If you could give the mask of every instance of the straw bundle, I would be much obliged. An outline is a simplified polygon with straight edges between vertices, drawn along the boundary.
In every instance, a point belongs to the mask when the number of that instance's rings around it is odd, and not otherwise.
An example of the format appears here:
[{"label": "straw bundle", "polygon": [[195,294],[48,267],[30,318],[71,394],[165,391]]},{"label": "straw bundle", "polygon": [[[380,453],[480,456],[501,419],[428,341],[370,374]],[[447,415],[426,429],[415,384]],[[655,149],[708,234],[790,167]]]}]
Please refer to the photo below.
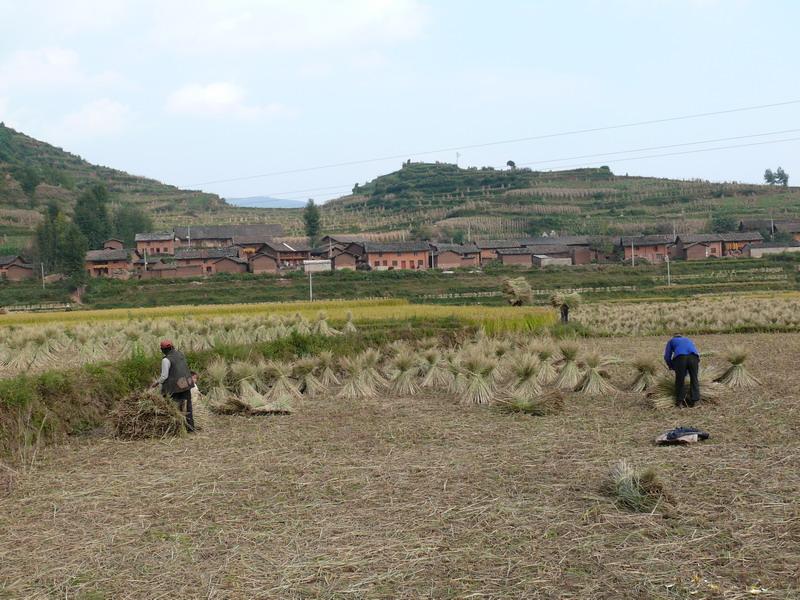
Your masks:
[{"label": "straw bundle", "polygon": [[[646,397],[649,404],[654,408],[660,410],[664,410],[676,406],[676,388],[674,376],[669,375],[664,375],[656,380],[655,384],[648,393]],[[700,401],[712,403],[719,401],[722,393],[721,385],[707,380],[700,376]]]},{"label": "straw bundle", "polygon": [[415,396],[419,391],[419,385],[416,381],[420,371],[419,362],[415,355],[406,351],[398,354],[392,361],[389,372],[389,388],[392,393],[398,396]]},{"label": "straw bundle", "polygon": [[649,390],[655,385],[656,379],[655,375],[659,368],[654,361],[646,358],[640,358],[635,360],[633,364],[637,373],[635,378],[632,383],[628,386],[629,391],[641,393]]},{"label": "straw bundle", "polygon": [[741,346],[737,346],[732,348],[726,357],[730,365],[727,370],[714,380],[719,383],[733,389],[751,389],[760,385],[760,381],[746,370],[744,363],[747,357],[747,352],[745,348]]},{"label": "straw bundle", "polygon": [[619,507],[636,512],[647,513],[653,512],[660,504],[671,502],[663,486],[653,469],[638,470],[624,460],[620,460],[612,468],[607,481],[604,486],[604,491],[613,498]]},{"label": "straw bundle", "polygon": [[330,326],[327,321],[328,317],[324,311],[320,311],[317,316],[317,319],[312,328],[312,333],[316,335],[329,336],[339,335],[341,333]]},{"label": "straw bundle", "polygon": [[288,404],[295,400],[301,400],[302,396],[294,382],[291,379],[291,366],[275,361],[270,361],[266,367],[266,371],[274,381],[272,386],[266,395],[265,400],[270,403]]},{"label": "straw bundle", "polygon": [[464,402],[474,404],[489,404],[493,399],[496,391],[495,376],[495,371],[497,367],[497,361],[477,352],[473,352],[464,357],[462,364],[465,379],[462,391]]},{"label": "straw bundle", "polygon": [[154,390],[150,390],[135,392],[120,401],[112,415],[112,420],[115,436],[122,439],[129,439],[162,438],[182,435],[186,432],[185,419],[172,400],[164,398]]},{"label": "straw bundle", "polygon": [[519,278],[508,279],[504,281],[502,290],[505,297],[509,304],[513,306],[521,306],[531,304],[533,295],[530,285],[524,277],[517,277]]},{"label": "straw bundle", "polygon": [[552,390],[548,392],[526,397],[514,396],[506,400],[496,400],[498,409],[503,412],[512,413],[522,413],[535,416],[545,416],[560,413],[564,407],[564,399],[562,394],[557,390]]},{"label": "straw bundle", "polygon": [[326,389],[314,373],[319,363],[313,358],[305,358],[297,361],[293,366],[292,373],[299,383],[299,391],[307,397],[312,398],[316,397],[322,394]]},{"label": "straw bundle", "polygon": [[334,369],[335,365],[335,360],[331,351],[324,351],[319,354],[317,358],[319,369],[319,380],[324,389],[329,390],[329,389],[340,385],[340,381]]},{"label": "straw bundle", "polygon": [[538,380],[543,385],[551,385],[558,377],[558,372],[553,365],[553,359],[554,351],[548,346],[544,346],[538,349],[537,354],[539,361],[539,367]]},{"label": "straw bundle", "polygon": [[577,356],[580,349],[578,345],[572,342],[564,342],[559,347],[562,358],[560,370],[554,385],[560,389],[567,390],[574,390],[580,381],[582,375],[579,367],[577,363]]},{"label": "straw bundle", "polygon": [[341,360],[341,365],[344,372],[343,382],[339,391],[337,397],[343,399],[366,399],[374,397],[375,393],[375,388],[366,381],[363,372],[363,361],[358,358],[344,357]]},{"label": "straw bundle", "polygon": [[446,363],[443,359],[441,353],[435,349],[429,349],[422,353],[423,360],[422,363],[422,380],[420,384],[422,388],[441,388],[446,386],[451,379],[447,367]]},{"label": "straw bundle", "polygon": [[226,362],[222,357],[217,357],[208,363],[205,370],[205,374],[210,382],[212,387],[225,386],[226,384],[229,370]]},{"label": "straw bundle", "polygon": [[354,334],[358,331],[356,327],[353,322],[353,314],[351,311],[347,311],[346,316],[346,322],[342,330],[342,333],[347,334]]},{"label": "straw bundle", "polygon": [[589,396],[597,396],[614,394],[617,390],[608,380],[609,374],[604,368],[616,362],[614,359],[602,358],[598,353],[594,352],[587,355],[584,360],[586,367],[586,371],[578,385],[574,390]]},{"label": "straw bundle", "polygon": [[521,353],[512,358],[510,367],[511,375],[510,392],[513,397],[524,398],[528,398],[539,395],[542,390],[539,380],[540,364],[537,358],[533,355]]}]

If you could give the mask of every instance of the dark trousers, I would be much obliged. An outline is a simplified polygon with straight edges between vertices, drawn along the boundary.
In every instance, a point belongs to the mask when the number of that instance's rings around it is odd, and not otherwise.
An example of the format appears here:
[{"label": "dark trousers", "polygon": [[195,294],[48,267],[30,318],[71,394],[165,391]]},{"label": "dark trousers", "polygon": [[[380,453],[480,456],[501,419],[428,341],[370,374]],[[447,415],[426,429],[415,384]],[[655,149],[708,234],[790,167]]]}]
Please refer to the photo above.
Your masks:
[{"label": "dark trousers", "polygon": [[183,392],[177,392],[171,395],[172,400],[177,404],[178,410],[185,416],[187,431],[194,432],[195,428],[193,418],[191,395],[191,389]]},{"label": "dark trousers", "polygon": [[[694,406],[700,399],[699,372],[699,357],[694,354],[676,356],[672,361],[675,374],[676,405],[680,405]],[[686,396],[685,379],[688,372],[690,380],[689,398],[687,400]]]}]

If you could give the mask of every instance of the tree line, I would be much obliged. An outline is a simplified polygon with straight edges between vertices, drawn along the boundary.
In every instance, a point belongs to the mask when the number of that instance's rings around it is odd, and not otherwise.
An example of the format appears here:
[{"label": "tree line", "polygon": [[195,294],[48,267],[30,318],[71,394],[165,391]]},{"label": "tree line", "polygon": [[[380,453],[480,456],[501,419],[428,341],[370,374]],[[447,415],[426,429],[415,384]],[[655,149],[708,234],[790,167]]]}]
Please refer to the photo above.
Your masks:
[{"label": "tree line", "polygon": [[113,209],[109,209],[110,195],[104,184],[97,184],[86,190],[78,197],[71,222],[55,202],[49,203],[45,211],[44,218],[36,230],[34,245],[34,255],[48,273],[62,273],[78,283],[85,277],[84,262],[86,251],[93,249],[101,249],[105,241],[112,237],[121,240],[126,247],[133,246],[136,233],[152,230],[152,220],[144,210],[132,204],[121,204]]}]

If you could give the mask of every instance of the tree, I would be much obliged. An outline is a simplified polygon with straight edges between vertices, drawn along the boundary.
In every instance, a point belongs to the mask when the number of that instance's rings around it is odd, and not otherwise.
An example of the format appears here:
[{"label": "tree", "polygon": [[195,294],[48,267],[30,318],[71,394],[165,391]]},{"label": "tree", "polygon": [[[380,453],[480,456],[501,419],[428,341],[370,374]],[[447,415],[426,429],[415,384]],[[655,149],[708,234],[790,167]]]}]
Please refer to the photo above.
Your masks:
[{"label": "tree", "polygon": [[310,239],[312,245],[316,245],[318,240],[321,228],[321,219],[319,209],[312,198],[309,200],[304,210],[303,218],[305,226],[305,233]]},{"label": "tree", "polygon": [[111,227],[107,205],[109,194],[107,189],[103,184],[98,184],[87,190],[80,195],[77,201],[74,213],[73,221],[80,229],[87,240],[90,249],[100,249],[105,241],[110,237]]},{"label": "tree", "polygon": [[111,225],[112,235],[120,239],[127,248],[134,244],[136,233],[140,233],[152,231],[153,225],[151,217],[141,208],[132,204],[122,204],[114,210],[111,220]]},{"label": "tree", "polygon": [[37,170],[29,166],[24,166],[15,173],[15,177],[19,183],[22,189],[28,196],[32,197],[34,194],[37,187],[42,180],[40,175]]},{"label": "tree", "polygon": [[720,214],[714,214],[711,220],[711,230],[715,233],[725,233],[734,231],[737,227],[736,219],[728,215]]},{"label": "tree", "polygon": [[776,171],[774,177],[776,184],[780,184],[787,188],[788,182],[789,178],[788,174],[779,166]]},{"label": "tree", "polygon": [[514,161],[513,160],[509,160],[506,164],[510,169],[514,170],[516,169],[516,165]]},{"label": "tree", "polygon": [[88,245],[87,240],[77,225],[68,221],[55,204],[51,203],[48,207],[43,222],[38,226],[35,237],[35,252],[39,260],[44,266],[44,270],[49,273],[61,273],[81,280],[84,273],[84,260]]},{"label": "tree", "polygon": [[86,239],[79,228],[73,223],[68,223],[63,233],[61,244],[61,254],[64,274],[69,276],[75,284],[83,283],[85,277],[84,263],[86,254],[88,248],[88,244]]},{"label": "tree", "polygon": [[770,185],[774,185],[775,183],[775,175],[771,169],[767,168],[764,173],[764,182]]}]

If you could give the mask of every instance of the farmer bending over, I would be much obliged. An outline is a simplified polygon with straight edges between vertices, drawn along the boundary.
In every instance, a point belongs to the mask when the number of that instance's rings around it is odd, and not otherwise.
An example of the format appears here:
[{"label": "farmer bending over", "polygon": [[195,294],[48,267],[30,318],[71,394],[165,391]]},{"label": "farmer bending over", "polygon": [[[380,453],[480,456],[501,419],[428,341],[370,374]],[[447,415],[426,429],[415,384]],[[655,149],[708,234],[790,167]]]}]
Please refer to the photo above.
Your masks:
[{"label": "farmer bending over", "polygon": [[[693,341],[679,334],[675,334],[665,347],[664,359],[669,369],[675,371],[675,383],[676,405],[694,406],[700,399],[699,376],[699,364],[700,358],[699,353]],[[687,371],[690,378],[690,391],[688,400],[686,399],[685,382]]]},{"label": "farmer bending over", "polygon": [[153,387],[160,385],[162,394],[172,399],[176,404],[181,413],[185,416],[187,431],[191,432],[195,431],[192,409],[191,390],[194,385],[193,377],[183,354],[174,348],[173,343],[169,340],[164,340],[159,344],[164,357],[161,363],[161,375]]}]

